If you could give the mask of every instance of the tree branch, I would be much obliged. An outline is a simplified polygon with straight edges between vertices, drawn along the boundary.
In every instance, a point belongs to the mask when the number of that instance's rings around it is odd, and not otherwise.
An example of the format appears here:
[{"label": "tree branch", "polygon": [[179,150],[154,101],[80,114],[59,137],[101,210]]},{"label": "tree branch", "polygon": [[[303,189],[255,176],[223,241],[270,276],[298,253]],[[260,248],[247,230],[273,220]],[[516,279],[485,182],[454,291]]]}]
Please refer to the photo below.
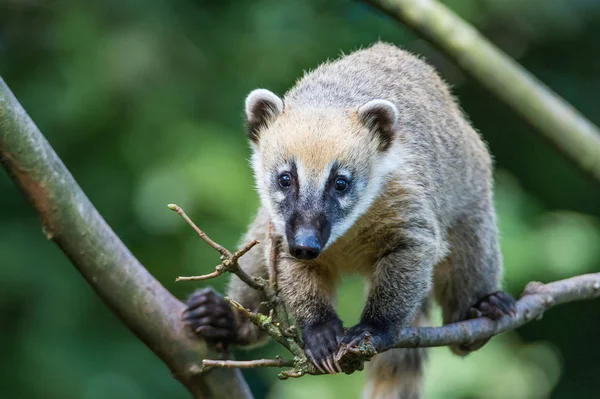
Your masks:
[{"label": "tree branch", "polygon": [[271,367],[293,367],[295,362],[291,360],[279,359],[260,359],[247,361],[222,360],[224,361],[204,359],[203,362],[204,366],[209,367],[232,368],[242,368],[240,369],[248,368]]},{"label": "tree branch", "polygon": [[505,316],[496,321],[486,318],[479,318],[450,324],[440,327],[412,327],[403,329],[398,336],[395,347],[400,348],[444,346],[454,344],[469,343],[481,339],[488,338],[503,332],[515,329],[531,321],[540,319],[545,311],[557,305],[569,302],[600,297],[600,273],[583,275],[546,284],[532,282],[527,285],[516,305],[517,316]]},{"label": "tree branch", "polygon": [[[448,324],[440,327],[408,327],[401,330],[397,336],[395,345],[389,349],[398,348],[434,347],[468,343],[478,340],[492,337],[503,332],[516,329],[534,320],[539,320],[545,311],[555,306],[574,301],[594,299],[600,296],[600,273],[595,273],[575,277],[546,284],[532,282],[528,284],[516,305],[517,316],[506,316],[496,321],[486,318],[480,318]],[[370,359],[376,352],[369,342],[365,342],[358,347],[354,348],[347,348],[343,356],[347,357],[347,363],[361,363]],[[267,364],[257,363],[244,364],[243,367],[290,367],[290,361],[280,366],[273,362]],[[211,367],[230,367],[229,365],[221,364],[206,360],[204,364],[210,363]],[[307,374],[322,374],[312,371]]]},{"label": "tree branch", "polygon": [[171,370],[173,374],[195,397],[210,398],[252,398],[251,394],[240,373],[235,370],[220,369],[205,375],[200,375],[202,356],[217,357],[223,356],[212,347],[188,333],[180,319],[184,306],[150,275],[118,238],[87,198],[65,166],[0,77],[0,161],[12,178],[40,215],[47,237],[59,246],[95,291],[132,332],[140,338]]},{"label": "tree branch", "polygon": [[480,34],[477,30],[458,16],[444,5],[435,0],[364,0],[368,3],[409,26],[444,51],[462,68],[471,75],[490,91],[506,103],[531,124],[556,148],[582,170],[600,182],[600,132],[596,126],[578,112],[568,103]]},{"label": "tree branch", "polygon": [[[533,320],[541,318],[543,312],[557,305],[577,300],[592,299],[600,296],[600,273],[579,276],[546,284],[530,282],[517,302],[515,315],[506,315],[496,321],[484,317],[450,324],[440,327],[408,327],[401,330],[397,336],[395,345],[387,349],[398,348],[429,347],[472,343],[477,340],[489,338],[502,332],[515,329]],[[225,298],[231,305],[258,327],[287,349],[294,356],[294,360],[276,359],[266,359],[240,362],[204,359],[203,366],[211,368],[244,368],[275,367],[292,368],[278,374],[281,379],[301,377],[306,374],[318,375],[323,374],[308,361],[304,354],[300,335],[287,318],[287,308],[276,292],[278,240],[270,227],[268,240],[270,244],[268,261],[269,279],[265,280],[247,275],[237,263],[239,256],[234,259],[235,255],[223,256],[221,264],[217,266],[217,272],[202,276],[202,279],[216,277],[226,271],[239,275],[245,275],[244,281],[260,282],[257,287],[268,299],[269,315],[252,312],[231,298]],[[350,347],[343,344],[338,353],[337,360],[343,371],[349,373],[362,369],[365,361],[369,361],[377,353],[368,336],[359,345]],[[195,230],[199,230],[177,205],[171,205]],[[202,238],[209,243],[213,242],[203,232]],[[247,244],[245,249],[254,247]]]}]

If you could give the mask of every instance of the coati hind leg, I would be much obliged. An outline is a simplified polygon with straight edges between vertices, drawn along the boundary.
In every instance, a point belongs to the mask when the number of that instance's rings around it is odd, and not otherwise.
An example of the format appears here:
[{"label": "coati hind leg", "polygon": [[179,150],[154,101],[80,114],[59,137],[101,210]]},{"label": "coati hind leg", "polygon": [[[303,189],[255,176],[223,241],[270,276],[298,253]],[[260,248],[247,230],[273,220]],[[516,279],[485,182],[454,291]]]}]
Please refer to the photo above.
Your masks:
[{"label": "coati hind leg", "polygon": [[[422,378],[424,365],[427,359],[428,348],[408,348],[406,349],[392,349],[375,356],[367,367],[367,383],[361,396],[365,399],[419,399],[422,395]],[[420,314],[412,326],[424,326],[428,324],[429,316],[430,300],[424,302]]]},{"label": "coati hind leg", "polygon": [[[499,246],[495,216],[491,206],[481,210],[475,210],[459,219],[449,233],[449,240],[451,244],[451,252],[447,259],[436,266],[434,288],[436,297],[443,311],[443,320],[445,324],[477,317],[488,317],[495,320],[507,314],[515,314],[515,301],[511,296],[500,289],[501,281],[502,259]],[[470,343],[451,346],[451,350],[458,355],[464,355],[483,346],[490,339],[486,339]]]}]

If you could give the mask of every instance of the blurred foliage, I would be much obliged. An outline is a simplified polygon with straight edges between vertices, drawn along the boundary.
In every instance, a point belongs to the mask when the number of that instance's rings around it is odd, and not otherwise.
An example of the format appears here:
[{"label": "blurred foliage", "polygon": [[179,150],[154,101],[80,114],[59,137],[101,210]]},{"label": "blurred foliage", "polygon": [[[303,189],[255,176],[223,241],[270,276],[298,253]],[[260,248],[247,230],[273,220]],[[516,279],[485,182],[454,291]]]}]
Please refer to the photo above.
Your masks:
[{"label": "blurred foliage", "polygon": [[[165,204],[176,201],[217,241],[234,248],[257,206],[241,115],[244,96],[253,88],[266,87],[282,94],[304,71],[340,54],[381,39],[401,45],[428,58],[453,86],[466,111],[489,144],[498,164],[496,200],[500,219],[508,289],[517,295],[529,280],[549,281],[600,269],[600,196],[597,188],[536,135],[532,129],[415,34],[359,2],[347,0],[275,1],[148,1],[0,0],[0,72],[104,217],[147,268],[174,293],[183,299],[196,284],[174,284],[174,276],[208,272],[218,259]],[[189,397],[163,364],[110,313],[58,249],[42,233],[38,219],[6,175],[0,176],[0,398],[138,398]],[[433,349],[427,377],[427,398],[546,398],[594,398],[598,393],[600,308],[597,300],[554,309],[543,320],[492,340],[485,348],[463,360],[452,356],[446,348]],[[486,35],[599,125],[600,102],[600,2],[596,0],[447,0],[448,5],[477,26]],[[365,375],[313,377],[278,383],[273,369],[244,372],[257,397],[314,398],[357,397]],[[363,304],[355,298],[362,281],[352,276],[341,285],[339,311],[348,324],[357,319]],[[285,354],[274,344],[238,355],[239,359]],[[222,291],[225,278],[213,282]]]}]

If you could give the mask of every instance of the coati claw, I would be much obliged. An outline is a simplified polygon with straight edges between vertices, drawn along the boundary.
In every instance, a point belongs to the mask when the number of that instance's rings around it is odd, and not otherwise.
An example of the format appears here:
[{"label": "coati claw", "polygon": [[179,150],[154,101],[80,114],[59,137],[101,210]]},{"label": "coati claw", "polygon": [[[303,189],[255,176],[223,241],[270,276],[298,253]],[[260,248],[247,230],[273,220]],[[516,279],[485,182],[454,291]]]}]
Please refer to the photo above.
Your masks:
[{"label": "coati claw", "polygon": [[335,357],[335,363],[345,374],[350,374],[356,371],[364,369],[364,362],[369,360],[376,354],[378,349],[381,350],[388,345],[390,341],[389,334],[383,330],[365,323],[361,323],[346,331]]},{"label": "coati claw", "polygon": [[332,358],[327,358],[324,363],[324,364],[329,372],[330,374],[334,374],[337,372],[334,368]]},{"label": "coati claw", "polygon": [[337,355],[336,354],[336,359],[338,362],[344,352],[348,352],[356,355],[360,355],[361,352],[359,347],[357,346],[350,346],[344,343],[340,343],[340,348]]},{"label": "coati claw", "polygon": [[313,355],[311,351],[307,349],[305,349],[305,354],[308,360],[313,363],[313,364],[320,372],[325,373],[327,372],[321,367],[321,366],[314,356]]},{"label": "coati claw", "polygon": [[334,357],[337,351],[339,342],[343,334],[342,322],[337,318],[333,318],[326,322],[311,324],[307,325],[302,329],[302,333],[304,342],[304,348],[307,359],[311,361],[320,372],[334,374],[341,370],[335,361]]},{"label": "coati claw", "polygon": [[236,338],[236,328],[232,309],[228,303],[218,294],[211,288],[206,288],[195,291],[186,302],[187,308],[182,314],[182,321],[196,334],[204,338],[215,341],[226,343],[233,343]]},{"label": "coati claw", "polygon": [[384,328],[380,328],[370,324],[361,322],[346,331],[341,343],[346,346],[345,351],[360,354],[365,350],[361,350],[360,345],[370,345],[376,352],[380,352],[386,349],[393,344],[391,334]]}]

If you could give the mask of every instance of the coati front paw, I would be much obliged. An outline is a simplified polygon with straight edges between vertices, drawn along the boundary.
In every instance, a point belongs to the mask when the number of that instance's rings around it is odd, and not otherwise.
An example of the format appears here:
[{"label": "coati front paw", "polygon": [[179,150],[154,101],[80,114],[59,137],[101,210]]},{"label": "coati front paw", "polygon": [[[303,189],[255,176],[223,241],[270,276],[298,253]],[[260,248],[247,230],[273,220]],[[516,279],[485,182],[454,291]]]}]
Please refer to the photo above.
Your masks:
[{"label": "coati front paw", "polygon": [[356,348],[364,342],[368,342],[374,347],[377,352],[383,351],[389,348],[393,343],[393,335],[384,327],[377,326],[369,323],[362,322],[347,330],[341,342],[348,348]]},{"label": "coati front paw", "polygon": [[209,340],[221,342],[226,344],[235,342],[236,338],[236,327],[233,312],[229,304],[218,294],[211,288],[204,288],[194,292],[186,302],[187,307],[182,316],[182,321],[191,328],[193,332],[202,337]]},{"label": "coati front paw", "polygon": [[[486,317],[496,321],[506,315],[513,316],[517,316],[516,301],[512,296],[502,291],[497,291],[497,292],[487,295],[480,299],[474,306],[470,308],[466,320],[484,317]],[[489,338],[481,340],[475,341],[471,343],[461,344],[450,348],[458,355],[465,355],[480,348],[488,342]]]},{"label": "coati front paw", "polygon": [[306,356],[321,372],[326,373],[334,374],[341,371],[340,367],[335,363],[334,357],[337,351],[339,342],[343,335],[343,328],[341,320],[336,317],[325,322],[309,324],[302,329],[302,334],[304,342],[304,348]]},{"label": "coati front paw", "polygon": [[393,344],[393,335],[385,328],[368,323],[362,322],[357,325],[347,330],[342,340],[337,354],[335,358],[337,363],[346,374],[351,374],[358,370],[363,370],[365,361],[368,361],[371,357],[384,350]]}]

